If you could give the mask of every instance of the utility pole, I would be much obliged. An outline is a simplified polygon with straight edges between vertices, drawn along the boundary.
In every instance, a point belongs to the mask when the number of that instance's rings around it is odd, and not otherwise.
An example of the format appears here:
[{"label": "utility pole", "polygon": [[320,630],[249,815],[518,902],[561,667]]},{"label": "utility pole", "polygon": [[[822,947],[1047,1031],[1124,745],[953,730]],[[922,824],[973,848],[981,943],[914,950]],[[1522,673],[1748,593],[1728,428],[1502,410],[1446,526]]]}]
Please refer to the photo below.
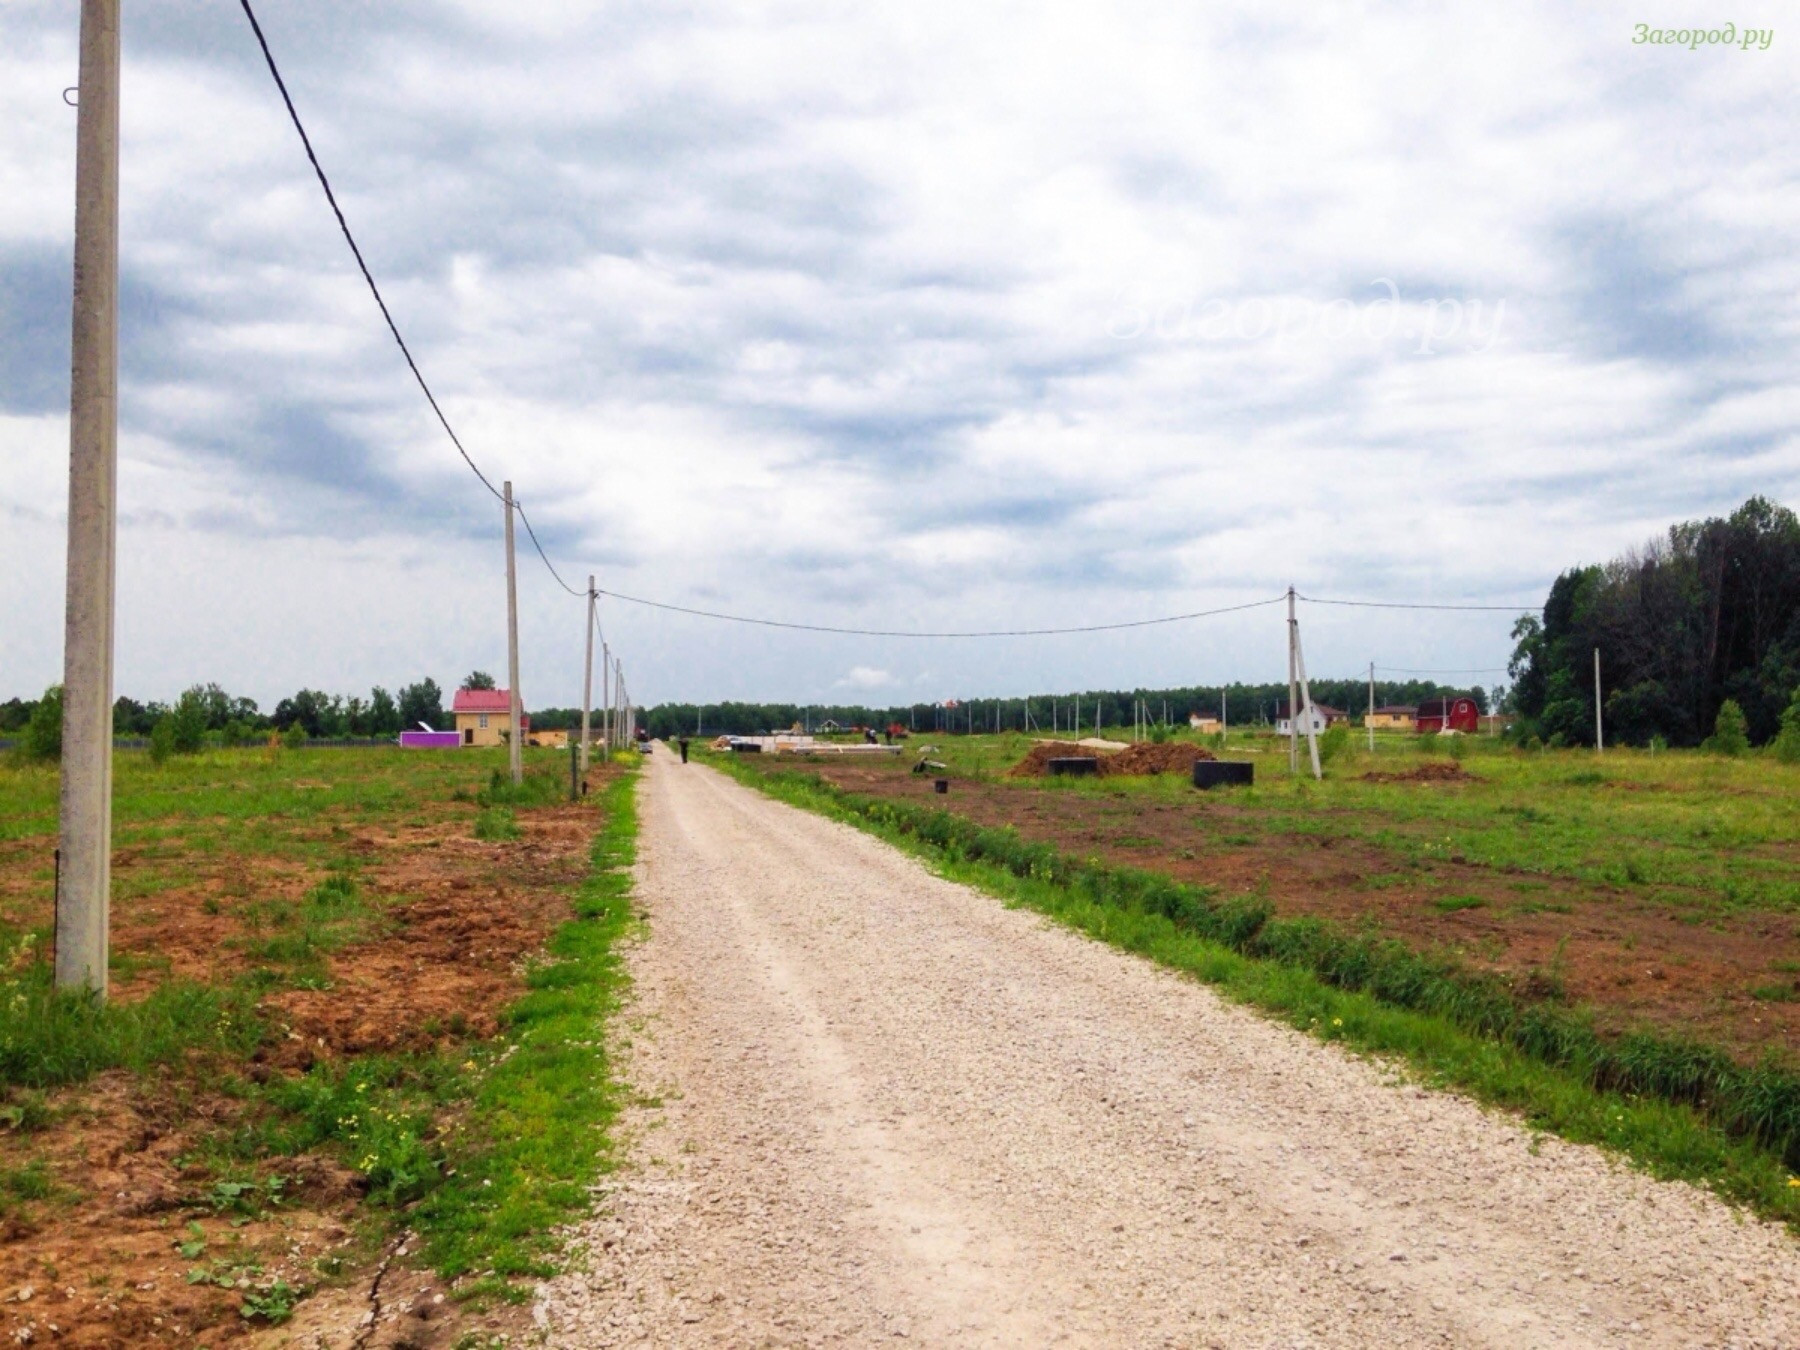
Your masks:
[{"label": "utility pole", "polygon": [[1228,732],[1228,718],[1227,691],[1226,687],[1221,686],[1221,733],[1222,739]]},{"label": "utility pole", "polygon": [[1317,741],[1317,726],[1306,675],[1303,653],[1296,624],[1294,631],[1294,657],[1297,670],[1301,698],[1305,711],[1307,736],[1311,766],[1315,780],[1322,779],[1322,770]]},{"label": "utility pole", "polygon": [[81,6],[72,325],[70,455],[58,880],[55,931],[55,984],[60,989],[107,993],[109,944],[117,450],[117,295],[120,41],[119,0],[84,0]]},{"label": "utility pole", "polygon": [[1288,704],[1290,712],[1289,745],[1290,773],[1298,774],[1298,717],[1297,658],[1298,638],[1295,589],[1290,585],[1287,592],[1288,632]]},{"label": "utility pole", "polygon": [[1369,671],[1369,696],[1367,721],[1369,750],[1372,756],[1375,749],[1374,726],[1373,719],[1375,711],[1374,664],[1371,660]]},{"label": "utility pole", "polygon": [[1597,646],[1594,650],[1594,687],[1595,709],[1596,748],[1597,753],[1603,753],[1602,699],[1600,652]]},{"label": "utility pole", "polygon": [[509,761],[511,780],[515,786],[522,782],[521,705],[519,674],[514,508],[511,480],[503,483],[507,585],[509,684]]},{"label": "utility pole", "polygon": [[596,626],[595,610],[597,599],[594,576],[588,577],[587,616],[581,732],[580,768],[583,773],[587,771],[589,764],[590,719],[592,698],[592,679],[594,638]]},{"label": "utility pole", "polygon": [[609,757],[612,749],[611,691],[611,661],[609,645],[602,642],[602,657],[601,738],[603,746]]}]

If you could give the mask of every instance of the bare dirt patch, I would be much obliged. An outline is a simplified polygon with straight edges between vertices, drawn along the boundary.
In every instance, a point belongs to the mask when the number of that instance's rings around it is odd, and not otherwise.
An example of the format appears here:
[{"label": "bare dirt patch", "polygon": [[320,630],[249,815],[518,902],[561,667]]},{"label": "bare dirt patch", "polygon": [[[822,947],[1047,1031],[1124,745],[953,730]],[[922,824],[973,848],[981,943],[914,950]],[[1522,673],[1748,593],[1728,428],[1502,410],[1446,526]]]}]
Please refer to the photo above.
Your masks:
[{"label": "bare dirt patch", "polygon": [[1475,776],[1470,774],[1455,760],[1444,761],[1428,760],[1409,770],[1393,772],[1375,771],[1361,775],[1364,782],[1396,784],[1407,783],[1463,783],[1475,781]]},{"label": "bare dirt patch", "polygon": [[[494,1034],[501,1010],[521,994],[526,965],[569,911],[569,893],[585,874],[598,815],[586,804],[518,810],[518,839],[485,842],[472,837],[473,805],[434,804],[425,824],[327,824],[335,852],[354,860],[356,884],[377,914],[365,933],[322,957],[322,988],[275,988],[258,1005],[275,1035],[247,1064],[207,1064],[145,1078],[118,1072],[48,1095],[49,1124],[37,1130],[0,1132],[0,1177],[35,1177],[29,1199],[7,1201],[0,1217],[0,1338],[83,1347],[216,1346],[289,1330],[241,1315],[246,1290],[341,1283],[320,1298],[320,1313],[336,1306],[341,1326],[316,1344],[349,1345],[364,1306],[375,1259],[361,1209],[363,1178],[331,1157],[276,1158],[257,1169],[261,1189],[245,1202],[204,1159],[206,1141],[234,1129],[247,1107],[240,1085],[307,1071],[318,1062],[373,1053],[426,1052]],[[320,867],[294,858],[169,847],[125,851],[118,868],[125,880],[114,914],[115,948],[126,957],[112,996],[129,1002],[171,973],[224,983],[252,969],[259,905],[297,901],[324,875]],[[408,1304],[403,1337],[369,1344],[448,1345],[462,1314],[428,1275],[402,1265],[389,1273]],[[175,885],[141,885],[155,869],[180,869]]]}]

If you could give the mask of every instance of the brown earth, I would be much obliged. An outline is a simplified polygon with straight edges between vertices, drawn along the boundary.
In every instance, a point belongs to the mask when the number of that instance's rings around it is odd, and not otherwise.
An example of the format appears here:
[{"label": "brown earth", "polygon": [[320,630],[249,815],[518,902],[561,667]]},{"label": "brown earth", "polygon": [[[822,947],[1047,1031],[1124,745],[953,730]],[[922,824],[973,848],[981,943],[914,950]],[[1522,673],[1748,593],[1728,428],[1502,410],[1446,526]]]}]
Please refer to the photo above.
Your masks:
[{"label": "brown earth", "polygon": [[[1800,1002],[1751,998],[1749,987],[1769,984],[1772,965],[1800,962],[1800,919],[1767,911],[1709,918],[1704,922],[1621,889],[1479,865],[1453,855],[1417,865],[1365,840],[1322,834],[1268,834],[1256,812],[1197,794],[1192,804],[1149,800],[1125,792],[1047,791],[1019,782],[954,779],[948,796],[932,796],[930,785],[874,766],[819,765],[810,770],[846,790],[945,808],[987,826],[1014,826],[1025,838],[1112,863],[1147,868],[1232,895],[1261,895],[1282,915],[1319,915],[1354,927],[1368,925],[1422,949],[1451,952],[1473,967],[1498,973],[1528,993],[1559,989],[1573,1003],[1590,1005],[1605,1030],[1649,1026],[1666,1033],[1695,1035],[1747,1059],[1800,1044]],[[1456,779],[1438,773],[1417,781],[1421,790],[1454,789]]]},{"label": "brown earth", "polygon": [[1039,742],[1008,773],[1009,777],[1048,777],[1051,772],[1049,765],[1052,760],[1073,757],[1093,757],[1097,762],[1098,776],[1143,776],[1165,773],[1190,774],[1195,761],[1212,761],[1216,757],[1204,748],[1185,742],[1159,744],[1140,742],[1120,751],[1098,751],[1068,743]]},{"label": "brown earth", "polygon": [[[230,1130],[245,1108],[226,1083],[234,1071],[256,1081],[303,1071],[322,1059],[389,1051],[427,1051],[494,1034],[498,1012],[521,993],[524,964],[569,912],[569,890],[583,877],[598,818],[586,805],[519,809],[517,840],[490,842],[472,838],[473,806],[447,804],[440,820],[394,828],[332,826],[331,835],[358,861],[361,892],[379,903],[381,919],[369,934],[327,957],[328,988],[274,991],[260,1005],[280,1037],[243,1065],[213,1065],[144,1078],[118,1072],[48,1096],[52,1123],[41,1130],[0,1132],[0,1179],[37,1164],[52,1179],[49,1199],[6,1205],[0,1228],[0,1337],[81,1347],[220,1346],[271,1331],[240,1315],[241,1291],[188,1282],[189,1272],[222,1260],[221,1270],[257,1267],[254,1282],[318,1286],[335,1259],[345,1267],[307,1320],[338,1308],[342,1333],[306,1344],[348,1345],[367,1306],[373,1253],[359,1209],[361,1177],[330,1158],[275,1159],[260,1171],[285,1181],[279,1203],[247,1217],[216,1206],[218,1178],[195,1156],[205,1139]],[[168,850],[123,850],[115,868],[124,900],[115,907],[116,949],[144,963],[128,963],[112,994],[125,1001],[146,993],[165,972],[226,981],[244,973],[256,902],[298,899],[323,873],[291,859],[187,853],[183,883],[131,900],[141,870],[170,865]],[[406,1336],[365,1343],[447,1347],[465,1316],[425,1272],[395,1267],[383,1278],[409,1289]],[[198,1240],[207,1244],[200,1257],[183,1257],[177,1245]]]},{"label": "brown earth", "polygon": [[1473,776],[1469,774],[1455,761],[1431,761],[1424,762],[1409,770],[1394,772],[1375,771],[1360,775],[1363,781],[1388,784],[1403,783],[1451,783],[1472,781]]}]

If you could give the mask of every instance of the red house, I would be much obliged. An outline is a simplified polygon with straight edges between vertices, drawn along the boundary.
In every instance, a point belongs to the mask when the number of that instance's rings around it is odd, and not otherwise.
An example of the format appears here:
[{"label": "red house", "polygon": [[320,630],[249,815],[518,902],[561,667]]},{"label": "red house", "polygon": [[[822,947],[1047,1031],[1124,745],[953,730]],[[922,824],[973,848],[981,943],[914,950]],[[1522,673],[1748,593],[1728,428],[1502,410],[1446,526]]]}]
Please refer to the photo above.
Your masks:
[{"label": "red house", "polygon": [[1426,734],[1450,731],[1466,734],[1476,734],[1479,729],[1479,710],[1474,700],[1466,696],[1450,699],[1425,700],[1418,705],[1415,727],[1418,733]]}]

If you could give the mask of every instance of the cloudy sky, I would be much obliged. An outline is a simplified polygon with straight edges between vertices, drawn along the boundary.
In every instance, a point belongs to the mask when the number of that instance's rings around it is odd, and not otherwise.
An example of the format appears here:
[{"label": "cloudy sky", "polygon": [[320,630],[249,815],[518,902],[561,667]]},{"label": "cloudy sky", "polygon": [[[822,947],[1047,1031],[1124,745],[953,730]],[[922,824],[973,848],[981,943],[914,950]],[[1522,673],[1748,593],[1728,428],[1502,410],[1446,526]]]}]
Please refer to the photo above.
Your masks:
[{"label": "cloudy sky", "polygon": [[[565,578],[684,605],[877,629],[1031,627],[1137,619],[1301,591],[1366,599],[1533,602],[1554,574],[1760,492],[1800,505],[1800,152],[1792,110],[1800,27],[1748,50],[1632,43],[1644,9],[1346,4],[533,4],[264,0],[258,13],[366,255],[448,415],[490,477],[512,479]],[[505,666],[502,515],[430,418],[353,267],[237,6],[224,0],[125,0],[118,689],[151,698],[209,679],[268,703],[303,684],[348,692]],[[0,22],[0,693],[36,693],[60,674],[69,329],[77,6],[65,0],[4,0]],[[683,618],[607,600],[603,620],[641,699],[908,699],[1282,676],[1279,610],[1097,637],[964,642],[816,637]],[[1501,666],[1509,616],[1305,609],[1314,672]],[[527,703],[576,702],[583,613],[534,559],[520,561]]]}]

